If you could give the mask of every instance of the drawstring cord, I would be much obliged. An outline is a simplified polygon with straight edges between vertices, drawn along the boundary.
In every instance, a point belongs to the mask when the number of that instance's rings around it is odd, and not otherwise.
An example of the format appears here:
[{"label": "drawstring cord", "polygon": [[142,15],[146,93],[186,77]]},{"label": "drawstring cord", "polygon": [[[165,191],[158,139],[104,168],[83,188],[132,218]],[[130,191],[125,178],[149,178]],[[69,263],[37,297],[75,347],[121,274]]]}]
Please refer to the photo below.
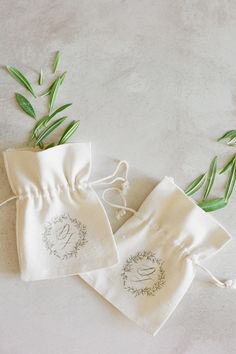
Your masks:
[{"label": "drawstring cord", "polygon": [[[121,184],[120,188],[116,187],[110,187],[105,189],[102,194],[102,200],[108,205],[118,210],[116,212],[116,217],[118,220],[126,214],[126,211],[129,211],[133,213],[137,213],[134,209],[127,207],[127,203],[126,198],[125,196],[129,187],[128,175],[129,165],[127,161],[123,160],[118,163],[118,164],[113,174],[109,175],[109,176],[99,179],[90,183],[90,185],[105,185],[110,186],[117,182],[121,182]],[[121,198],[122,202],[121,206],[120,204],[113,203],[106,199],[106,194],[109,192],[114,192],[118,193]],[[124,177],[115,177],[119,171],[122,165],[123,167],[124,165]]]},{"label": "drawstring cord", "polygon": [[[109,175],[108,176],[94,181],[89,184],[94,185],[111,185],[116,182],[118,181],[122,182],[123,187],[121,188],[126,189],[124,188],[128,189],[129,186],[128,181],[128,173],[129,165],[127,161],[123,160],[119,162],[113,174]],[[124,174],[124,177],[115,177],[120,169],[123,164],[125,168]],[[112,181],[109,181],[110,180]]]},{"label": "drawstring cord", "polygon": [[[118,209],[116,212],[116,217],[118,220],[126,214],[126,211],[128,211],[134,214],[138,213],[134,209],[127,207],[127,202],[124,193],[124,191],[118,188],[113,187],[111,188],[107,188],[107,189],[103,191],[102,198],[103,201],[108,205],[116,209]],[[106,199],[106,194],[109,192],[113,192],[113,191],[118,193],[122,200],[123,204],[121,205],[111,202],[110,201]]]},{"label": "drawstring cord", "polygon": [[1,207],[12,200],[19,198],[17,196],[13,196],[0,203],[0,207]]},{"label": "drawstring cord", "polygon": [[215,285],[222,288],[228,288],[235,289],[236,291],[236,279],[229,279],[225,281],[222,281],[215,277],[209,269],[202,265],[196,260],[193,260],[192,258],[192,260],[194,263],[196,265],[209,275],[209,276],[212,280]]}]

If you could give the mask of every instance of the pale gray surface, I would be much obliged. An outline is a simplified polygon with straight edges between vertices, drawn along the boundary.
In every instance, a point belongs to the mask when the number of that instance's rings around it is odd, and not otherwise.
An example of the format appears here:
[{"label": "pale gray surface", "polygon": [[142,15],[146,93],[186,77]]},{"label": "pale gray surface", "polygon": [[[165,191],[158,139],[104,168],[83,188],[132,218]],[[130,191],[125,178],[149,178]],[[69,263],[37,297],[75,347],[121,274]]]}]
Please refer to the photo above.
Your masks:
[{"label": "pale gray surface", "polygon": [[[234,128],[236,123],[236,1],[218,0],[175,1],[171,0],[84,1],[18,1],[0,0],[0,65],[10,64],[19,67],[34,81],[41,66],[50,73],[49,63],[55,50],[60,49],[63,56],[61,69],[69,71],[60,95],[61,104],[72,100],[71,117],[82,119],[78,141],[92,141],[94,157],[94,177],[105,175],[115,167],[113,159],[127,159],[131,164],[133,186],[130,191],[129,200],[131,206],[137,207],[158,179],[171,174],[182,188],[194,177],[205,170],[213,156],[218,154],[222,163],[233,150],[215,142],[216,138],[226,130]],[[0,354],[121,354],[147,354],[151,353],[172,354],[230,354],[236,351],[236,292],[211,287],[205,275],[200,272],[178,309],[157,336],[153,338],[128,320],[100,297],[77,277],[47,281],[24,283],[19,278],[15,239],[15,210],[13,202],[0,210],[1,237],[0,252]],[[16,109],[13,97],[14,90],[22,92],[21,87],[2,70],[0,95],[1,111],[1,148],[24,145],[32,121]],[[218,256],[207,262],[211,270],[222,277],[236,277],[236,243],[234,239]],[[235,194],[229,207],[214,215],[236,236],[235,204],[236,198]],[[0,199],[7,198],[11,194],[1,158]]]}]

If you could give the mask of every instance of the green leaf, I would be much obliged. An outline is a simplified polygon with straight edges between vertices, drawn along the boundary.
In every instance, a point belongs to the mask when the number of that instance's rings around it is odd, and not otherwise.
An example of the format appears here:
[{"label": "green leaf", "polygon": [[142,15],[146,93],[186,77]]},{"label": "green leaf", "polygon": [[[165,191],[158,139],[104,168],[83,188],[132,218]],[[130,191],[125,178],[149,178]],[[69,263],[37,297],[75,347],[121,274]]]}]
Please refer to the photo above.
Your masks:
[{"label": "green leaf", "polygon": [[236,155],[234,155],[229,161],[219,172],[219,174],[222,174],[228,170],[232,165],[236,159]]},{"label": "green leaf", "polygon": [[51,90],[49,97],[49,107],[50,113],[53,108],[55,101],[56,98],[58,93],[58,90],[61,84],[61,81],[60,76],[55,82]]},{"label": "green leaf", "polygon": [[58,50],[55,55],[53,63],[52,68],[53,73],[55,73],[60,62],[60,53]]},{"label": "green leaf", "polygon": [[200,189],[203,185],[205,181],[206,177],[206,173],[204,174],[203,174],[199,176],[187,187],[185,191],[186,195],[190,196],[192,195]]},{"label": "green leaf", "polygon": [[236,140],[236,130],[230,130],[226,132],[222,137],[217,140],[219,141],[229,139],[229,142],[228,140],[227,145],[231,146],[235,146]]},{"label": "green leaf", "polygon": [[215,198],[217,199],[207,200],[202,201],[197,205],[200,207],[205,211],[207,212],[211,212],[225,207],[226,205],[227,207],[227,201],[223,198]]},{"label": "green leaf", "polygon": [[231,146],[235,146],[236,140],[236,134],[234,138],[233,136],[227,143],[227,145]]},{"label": "green leaf", "polygon": [[36,136],[36,134],[40,128],[41,129],[44,125],[45,127],[48,123],[55,115],[64,110],[68,107],[72,105],[71,102],[70,104],[66,104],[60,107],[50,115],[47,115],[38,120],[33,129],[31,135],[31,139],[34,139]]},{"label": "green leaf", "polygon": [[[47,91],[40,95],[40,97],[42,97],[50,95],[51,91],[53,86],[57,80],[57,78],[50,86]],[[61,80],[61,84],[62,84],[65,78],[66,72],[65,72],[60,76]]]},{"label": "green leaf", "polygon": [[207,175],[206,185],[205,190],[203,197],[203,199],[206,199],[208,196],[211,190],[215,179],[217,168],[217,155],[212,161],[209,168]]},{"label": "green leaf", "polygon": [[73,104],[71,103],[67,104],[66,104],[60,107],[56,110],[50,115],[50,118],[53,118],[55,115],[64,110]]},{"label": "green leaf", "polygon": [[50,93],[53,85],[55,81],[54,81],[47,90],[47,91],[41,94],[40,97],[48,96]]},{"label": "green leaf", "polygon": [[44,126],[45,126],[49,119],[49,116],[47,116],[49,115],[45,116],[38,120],[33,129],[31,135],[31,139],[34,139],[35,138],[38,131],[38,130]]},{"label": "green leaf", "polygon": [[228,131],[227,131],[224,135],[220,137],[217,141],[219,141],[230,138],[231,140],[231,138],[236,136],[236,130],[230,130]]},{"label": "green leaf", "polygon": [[43,83],[43,72],[41,68],[39,75],[38,82],[39,85],[42,85]]},{"label": "green leaf", "polygon": [[40,97],[44,97],[49,95],[50,93],[50,87],[48,90],[40,95]]},{"label": "green leaf", "polygon": [[7,69],[11,76],[23,86],[35,97],[37,97],[36,96],[31,85],[27,79],[19,70],[15,68],[10,66],[6,66]]},{"label": "green leaf", "polygon": [[232,165],[230,174],[226,185],[224,199],[228,202],[229,199],[233,191],[235,185],[236,179],[236,162],[234,159],[233,165]]},{"label": "green leaf", "polygon": [[63,144],[72,136],[77,129],[80,123],[80,121],[75,121],[75,120],[71,122],[67,127],[63,133],[58,143],[58,145]]},{"label": "green leaf", "polygon": [[22,95],[19,93],[15,93],[15,96],[17,101],[19,105],[25,113],[35,119],[36,117],[36,115],[33,107],[29,101]]},{"label": "green leaf", "polygon": [[59,119],[54,122],[50,125],[42,132],[40,134],[37,139],[35,143],[36,146],[40,144],[38,143],[41,143],[43,139],[44,139],[52,132],[58,127],[62,124],[67,117],[63,117]]},{"label": "green leaf", "polygon": [[66,72],[64,72],[60,77],[61,81],[61,85],[62,84],[65,78],[66,74]]},{"label": "green leaf", "polygon": [[58,92],[59,88],[64,80],[65,76],[65,73],[61,75],[63,76],[58,77],[52,86],[50,90],[49,99],[49,107],[50,113],[53,108]]}]

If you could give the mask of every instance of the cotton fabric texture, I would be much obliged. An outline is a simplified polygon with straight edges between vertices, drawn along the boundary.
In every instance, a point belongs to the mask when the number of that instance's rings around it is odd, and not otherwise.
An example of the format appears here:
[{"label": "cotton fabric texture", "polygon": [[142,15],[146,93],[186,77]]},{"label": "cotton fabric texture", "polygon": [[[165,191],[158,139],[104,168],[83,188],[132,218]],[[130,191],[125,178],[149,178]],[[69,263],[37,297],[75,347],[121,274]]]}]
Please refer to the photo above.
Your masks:
[{"label": "cotton fabric texture", "polygon": [[215,219],[200,208],[176,185],[172,179],[165,177],[149,195],[135,214],[116,232],[115,236],[120,258],[120,263],[107,269],[97,270],[80,274],[80,277],[84,280],[126,316],[135,322],[147,331],[154,335],[157,333],[176,308],[194,279],[197,263],[213,255],[225,245],[230,239],[230,235]]},{"label": "cotton fabric texture", "polygon": [[88,181],[91,169],[91,148],[90,143],[73,143],[58,146],[38,152],[24,149],[8,149],[3,154],[8,178],[13,192],[17,200],[16,232],[17,238],[17,246],[22,280],[26,281],[53,278],[71,275],[84,271],[110,266],[118,262],[117,250],[110,224],[103,206],[92,186]]}]

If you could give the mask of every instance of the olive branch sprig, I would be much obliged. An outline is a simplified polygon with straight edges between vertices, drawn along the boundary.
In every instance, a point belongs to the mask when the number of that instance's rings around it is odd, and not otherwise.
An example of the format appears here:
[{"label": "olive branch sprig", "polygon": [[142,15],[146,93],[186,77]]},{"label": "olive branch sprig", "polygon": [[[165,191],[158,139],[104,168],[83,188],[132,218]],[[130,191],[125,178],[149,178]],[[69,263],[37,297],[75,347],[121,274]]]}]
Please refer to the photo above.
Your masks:
[{"label": "olive branch sprig", "polygon": [[[80,122],[79,120],[73,120],[68,124],[58,141],[45,144],[45,139],[56,129],[63,124],[67,117],[67,115],[54,120],[54,117],[59,113],[63,111],[73,104],[69,103],[65,104],[54,110],[55,105],[59,90],[66,76],[66,72],[58,76],[43,94],[37,96],[31,84],[24,74],[19,70],[11,66],[7,65],[6,68],[10,75],[28,91],[34,98],[38,98],[48,96],[48,114],[38,119],[36,112],[30,101],[20,93],[15,93],[16,101],[18,105],[27,115],[36,120],[36,122],[31,132],[29,140],[29,144],[33,144],[33,146],[42,149],[46,149],[58,145],[66,143],[68,140],[75,132],[79,126]],[[61,60],[59,51],[57,51],[53,60],[52,69],[53,74],[56,74]],[[38,85],[41,86],[44,80],[43,70],[41,68],[38,78]]]},{"label": "olive branch sprig", "polygon": [[[204,189],[203,198],[197,203],[205,212],[211,212],[223,208],[227,206],[234,189],[236,181],[236,154],[234,154],[221,169],[217,170],[217,155],[211,162],[208,171],[202,174],[192,181],[189,186],[185,189],[185,193],[189,196],[194,194],[201,189]],[[224,194],[222,197],[214,198],[208,198],[209,195],[212,189],[217,175],[221,175],[226,173],[228,174],[226,183],[224,187]],[[236,129],[228,131],[222,136],[217,140],[218,142],[225,141],[228,146],[236,146]]]}]

